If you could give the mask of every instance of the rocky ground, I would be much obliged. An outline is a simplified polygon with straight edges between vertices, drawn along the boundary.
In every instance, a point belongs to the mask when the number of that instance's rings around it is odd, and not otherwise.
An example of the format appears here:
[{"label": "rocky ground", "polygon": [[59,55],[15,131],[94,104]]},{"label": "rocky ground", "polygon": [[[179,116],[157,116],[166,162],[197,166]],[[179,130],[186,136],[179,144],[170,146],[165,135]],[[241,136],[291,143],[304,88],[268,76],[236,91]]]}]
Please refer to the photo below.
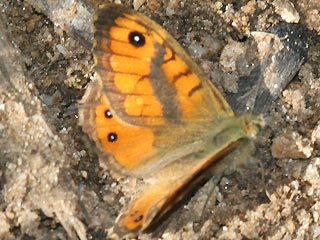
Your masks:
[{"label": "rocky ground", "polygon": [[[262,162],[264,167],[264,181],[261,180],[260,169],[249,164],[240,171],[223,177],[205,209],[204,218],[199,219],[211,185],[210,181],[200,189],[186,203],[173,213],[151,234],[141,234],[140,239],[314,239],[320,238],[320,177],[319,173],[320,161],[319,153],[320,139],[320,4],[319,0],[301,1],[288,0],[258,1],[180,1],[135,0],[125,2],[126,6],[134,8],[152,18],[166,29],[187,51],[231,102],[231,106],[237,111],[237,103],[232,97],[241,91],[241,79],[249,74],[243,69],[243,62],[250,63],[255,58],[264,63],[259,56],[253,56],[250,49],[253,39],[258,41],[254,31],[263,32],[281,22],[298,24],[301,40],[309,53],[307,57],[297,54],[276,63],[296,74],[274,72],[275,68],[262,68],[255,79],[271,78],[281,83],[291,81],[284,89],[271,95],[272,102],[261,110],[266,120],[266,125],[258,138],[256,158]],[[136,180],[127,178],[117,179],[100,167],[94,146],[78,125],[78,104],[94,74],[91,48],[94,11],[104,1],[44,1],[30,0],[26,1],[0,0],[0,222],[0,239],[106,239],[106,229],[110,227],[122,206],[128,201],[135,188]]]}]

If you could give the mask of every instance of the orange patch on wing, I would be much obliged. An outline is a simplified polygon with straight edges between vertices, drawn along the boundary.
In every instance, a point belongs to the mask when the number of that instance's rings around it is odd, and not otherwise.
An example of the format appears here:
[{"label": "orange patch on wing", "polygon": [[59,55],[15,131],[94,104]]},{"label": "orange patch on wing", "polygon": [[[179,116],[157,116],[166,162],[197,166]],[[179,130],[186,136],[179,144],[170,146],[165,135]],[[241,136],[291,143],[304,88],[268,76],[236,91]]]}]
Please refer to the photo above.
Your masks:
[{"label": "orange patch on wing", "polygon": [[188,66],[177,56],[176,55],[174,60],[171,60],[161,65],[161,67],[163,70],[169,82],[172,83],[175,79],[176,76],[182,73],[184,73],[188,71]]},{"label": "orange patch on wing", "polygon": [[[175,58],[165,63],[161,66],[169,82],[173,84],[177,90],[177,94],[182,111],[185,119],[190,119],[198,116],[194,114],[200,109],[198,109],[203,103],[203,99],[206,94],[204,90],[201,86],[201,80],[193,73],[189,72],[189,68],[183,60],[179,57],[175,55]],[[169,48],[166,52],[165,58],[171,59],[172,53]]]},{"label": "orange patch on wing", "polygon": [[148,32],[147,31],[147,29],[143,26],[133,20],[126,18],[118,17],[120,18],[115,19],[115,24],[121,27],[122,27],[134,30],[134,31],[138,31],[142,33]]},{"label": "orange patch on wing", "polygon": [[148,116],[153,117],[162,116],[162,107],[160,103],[155,96],[149,95],[144,95],[142,96],[127,96],[124,102],[124,107],[128,115],[139,116]]},{"label": "orange patch on wing", "polygon": [[151,95],[153,92],[151,84],[148,78],[143,78],[142,76],[129,74],[121,73],[116,73],[114,77],[114,82],[119,91],[122,93],[140,94]]},{"label": "orange patch on wing", "polygon": [[[183,75],[176,80],[175,85],[175,86],[177,90],[178,98],[183,112],[184,118],[188,119],[192,118],[192,117],[197,110],[198,112],[198,107],[201,106],[203,99],[205,93],[203,88],[201,88],[201,84],[200,80],[196,75],[192,73],[193,74]],[[197,89],[199,86],[200,88],[198,89]]]},{"label": "orange patch on wing", "polygon": [[192,73],[193,74],[184,75],[180,76],[175,82],[175,86],[179,95],[184,96],[188,96],[190,92],[194,88],[201,84],[200,80],[196,75]]},{"label": "orange patch on wing", "polygon": [[123,213],[120,219],[124,216],[122,223],[126,228],[132,231],[138,228],[142,227],[146,219],[149,219],[149,214],[154,212],[151,210],[157,206],[161,207],[166,199],[162,197],[167,194],[169,187],[171,186],[163,185],[159,186],[154,186],[146,191],[136,199],[133,203],[133,205],[128,212]]},{"label": "orange patch on wing", "polygon": [[173,54],[171,49],[167,47],[166,46],[165,51],[166,52],[164,56],[164,61],[166,61],[172,58]]},{"label": "orange patch on wing", "polygon": [[[128,169],[132,170],[136,168],[140,165],[144,158],[153,152],[153,145],[154,134],[150,128],[133,126],[126,124],[122,122],[112,113],[113,116],[111,118],[107,118],[105,115],[106,110],[110,110],[108,103],[104,95],[101,99],[101,104],[97,106],[95,110],[96,116],[96,127],[97,135],[106,152],[111,153],[116,161],[124,167]],[[115,141],[111,142],[108,139],[108,135],[111,133],[116,134],[117,138]],[[137,141],[136,138],[143,138],[143,141]]]},{"label": "orange patch on wing", "polygon": [[138,59],[133,57],[122,56],[116,55],[112,55],[110,58],[110,64],[113,70],[116,72],[124,73],[142,75],[149,75],[150,71],[150,62],[145,60]]},{"label": "orange patch on wing", "polygon": [[146,45],[142,47],[137,48],[131,44],[126,42],[116,41],[112,40],[110,44],[110,48],[112,52],[120,55],[131,56],[137,58],[143,59],[144,58],[150,58],[154,56],[155,52],[154,46],[152,44],[148,45],[147,45],[149,40],[146,36]]},{"label": "orange patch on wing", "polygon": [[109,35],[111,39],[112,40],[116,40],[124,42],[127,42],[128,40],[128,38],[129,34],[133,31],[130,29],[124,28],[122,27],[112,26],[109,31]]}]

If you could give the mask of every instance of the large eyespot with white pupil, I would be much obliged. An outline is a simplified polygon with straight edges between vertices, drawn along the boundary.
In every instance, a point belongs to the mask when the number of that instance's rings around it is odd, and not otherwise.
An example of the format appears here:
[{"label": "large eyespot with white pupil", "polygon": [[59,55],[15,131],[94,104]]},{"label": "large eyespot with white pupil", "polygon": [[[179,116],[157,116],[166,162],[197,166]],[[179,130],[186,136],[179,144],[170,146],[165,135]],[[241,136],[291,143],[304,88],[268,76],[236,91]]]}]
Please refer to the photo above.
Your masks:
[{"label": "large eyespot with white pupil", "polygon": [[132,31],[134,32],[130,32],[129,36],[129,40],[130,44],[131,44],[136,47],[141,47],[145,45],[145,38],[143,34],[137,31]]}]

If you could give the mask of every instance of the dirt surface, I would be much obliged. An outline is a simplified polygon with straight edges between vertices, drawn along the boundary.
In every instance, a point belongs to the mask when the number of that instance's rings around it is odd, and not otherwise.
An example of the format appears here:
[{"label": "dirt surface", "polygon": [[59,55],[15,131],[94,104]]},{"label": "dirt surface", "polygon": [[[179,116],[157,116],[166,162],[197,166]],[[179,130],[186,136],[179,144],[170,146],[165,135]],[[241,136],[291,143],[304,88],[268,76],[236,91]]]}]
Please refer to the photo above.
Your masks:
[{"label": "dirt surface", "polygon": [[[92,42],[92,21],[95,10],[103,1],[14,1],[0,0],[0,29],[1,33],[0,52],[0,239],[106,239],[106,228],[111,227],[118,212],[129,199],[136,185],[136,179],[114,179],[109,172],[100,168],[94,146],[78,125],[78,103],[84,94],[86,86],[94,74],[91,48]],[[252,31],[265,31],[280,22],[299,23],[308,48],[308,55],[298,72],[289,84],[263,113],[268,122],[258,140],[256,157],[263,163],[265,182],[261,180],[260,169],[250,164],[232,175],[224,176],[215,190],[205,210],[204,219],[199,219],[211,185],[210,181],[200,189],[182,206],[173,213],[152,234],[142,234],[139,239],[316,239],[320,237],[320,177],[319,173],[320,161],[319,151],[320,141],[320,0],[300,1],[279,0],[269,1],[181,1],[177,0],[165,1],[150,0],[146,1],[126,1],[125,6],[134,7],[159,23],[182,45],[223,93],[227,96],[239,92],[238,81],[245,73],[242,65],[237,62],[233,65],[232,58],[228,58],[228,48],[240,51],[253,38]]]}]

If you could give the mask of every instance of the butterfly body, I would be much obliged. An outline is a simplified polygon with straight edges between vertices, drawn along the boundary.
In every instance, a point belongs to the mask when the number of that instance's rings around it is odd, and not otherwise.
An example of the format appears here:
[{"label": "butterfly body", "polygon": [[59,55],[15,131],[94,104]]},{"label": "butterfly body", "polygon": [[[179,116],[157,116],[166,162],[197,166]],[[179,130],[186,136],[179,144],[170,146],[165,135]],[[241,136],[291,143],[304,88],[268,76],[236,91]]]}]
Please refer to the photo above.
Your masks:
[{"label": "butterfly body", "polygon": [[203,173],[214,165],[212,174],[221,174],[230,162],[220,161],[226,155],[245,142],[255,138],[260,122],[257,117],[251,115],[235,116],[228,104],[221,94],[172,37],[158,25],[148,18],[136,12],[111,4],[102,9],[98,14],[95,24],[94,56],[96,65],[97,79],[91,82],[82,101],[83,105],[80,110],[80,123],[98,147],[101,164],[108,166],[111,170],[124,175],[143,178],[147,183],[141,186],[137,195],[120,213],[114,226],[109,233],[113,238],[134,237],[164,215],[203,179]]}]

